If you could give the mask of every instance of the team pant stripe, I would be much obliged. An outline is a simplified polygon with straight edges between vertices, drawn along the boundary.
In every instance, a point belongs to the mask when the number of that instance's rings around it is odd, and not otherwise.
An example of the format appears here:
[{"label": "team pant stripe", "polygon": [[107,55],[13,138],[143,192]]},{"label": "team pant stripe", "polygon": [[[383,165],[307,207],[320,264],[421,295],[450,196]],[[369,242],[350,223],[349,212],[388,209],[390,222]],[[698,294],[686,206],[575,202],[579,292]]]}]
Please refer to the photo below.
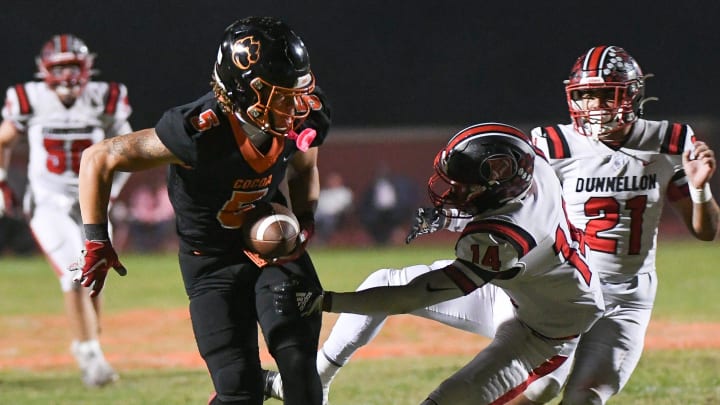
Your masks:
[{"label": "team pant stripe", "polygon": [[501,239],[506,240],[515,248],[518,253],[519,257],[523,257],[533,248],[537,245],[533,237],[528,232],[516,225],[511,223],[497,220],[484,220],[486,221],[472,223],[467,226],[463,232],[463,236],[468,234],[481,232],[490,233]]},{"label": "team pant stripe", "polygon": [[543,130],[547,139],[549,140],[548,145],[549,158],[558,159],[562,159],[570,157],[570,150],[567,141],[560,130],[557,126],[544,127]]},{"label": "team pant stripe", "polygon": [[512,389],[491,403],[493,405],[505,404],[525,391],[528,386],[536,380],[550,373],[558,368],[567,360],[567,356],[556,355],[539,366],[530,372],[528,378],[523,383]]}]

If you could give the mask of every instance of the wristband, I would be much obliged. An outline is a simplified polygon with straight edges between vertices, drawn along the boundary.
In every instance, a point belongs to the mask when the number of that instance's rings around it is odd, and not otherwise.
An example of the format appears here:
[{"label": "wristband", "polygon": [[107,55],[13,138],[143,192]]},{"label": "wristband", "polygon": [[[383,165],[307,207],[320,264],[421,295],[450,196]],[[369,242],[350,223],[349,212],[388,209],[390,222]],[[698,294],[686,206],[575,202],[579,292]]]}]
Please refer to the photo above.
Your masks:
[{"label": "wristband", "polygon": [[690,185],[689,186],[690,197],[694,204],[695,203],[701,204],[709,201],[713,198],[709,184],[705,183],[704,187],[701,189],[697,189]]},{"label": "wristband", "polygon": [[7,170],[3,168],[0,168],[0,182],[2,182],[6,180],[7,178]]},{"label": "wristband", "polygon": [[305,244],[313,236],[314,232],[315,225],[314,214],[311,212],[307,212],[297,216],[298,222],[300,226],[301,231],[300,236],[300,243]]},{"label": "wristband", "polygon": [[104,223],[102,224],[84,224],[83,226],[86,239],[92,241],[109,241],[108,224]]},{"label": "wristband", "polygon": [[325,312],[331,312],[332,308],[332,297],[333,293],[329,291],[325,291],[323,294],[322,311]]},{"label": "wristband", "polygon": [[302,226],[303,224],[307,224],[312,223],[313,225],[315,221],[314,218],[314,213],[312,212],[306,212],[296,216],[298,223]]}]

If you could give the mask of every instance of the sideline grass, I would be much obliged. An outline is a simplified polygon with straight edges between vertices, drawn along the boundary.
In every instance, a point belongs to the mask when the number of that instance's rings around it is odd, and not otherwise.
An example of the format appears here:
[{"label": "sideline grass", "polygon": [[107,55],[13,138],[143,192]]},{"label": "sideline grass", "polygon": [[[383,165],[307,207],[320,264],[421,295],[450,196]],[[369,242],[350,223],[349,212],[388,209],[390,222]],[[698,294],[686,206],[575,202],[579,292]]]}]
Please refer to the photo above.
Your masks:
[{"label": "sideline grass", "polygon": [[[87,390],[80,385],[75,369],[46,372],[0,369],[0,404],[204,404],[211,389],[206,370],[162,369],[126,371],[118,385],[100,390]],[[440,381],[470,359],[460,357],[419,357],[413,358],[371,360],[359,359],[352,362],[336,379],[331,396],[333,404],[389,405],[418,404]],[[661,242],[658,255],[659,288],[654,320],[720,322],[720,300],[713,299],[720,285],[716,267],[720,259],[720,251],[715,243]],[[720,350],[684,350],[680,351],[652,351],[645,353],[628,386],[612,403],[649,405],[653,404],[720,403]],[[110,312],[120,312],[131,309],[152,308],[168,309],[187,306],[175,255],[138,255],[122,254],[121,259],[130,271],[126,278],[110,275],[106,292],[106,309]],[[370,272],[383,267],[400,267],[452,256],[452,246],[412,248],[406,246],[383,249],[313,249],[313,257],[326,289],[353,290]],[[2,321],[3,316],[62,313],[61,298],[56,279],[42,258],[18,258],[0,257],[0,324],[6,334],[13,334]],[[273,405],[281,402],[267,401]]]}]

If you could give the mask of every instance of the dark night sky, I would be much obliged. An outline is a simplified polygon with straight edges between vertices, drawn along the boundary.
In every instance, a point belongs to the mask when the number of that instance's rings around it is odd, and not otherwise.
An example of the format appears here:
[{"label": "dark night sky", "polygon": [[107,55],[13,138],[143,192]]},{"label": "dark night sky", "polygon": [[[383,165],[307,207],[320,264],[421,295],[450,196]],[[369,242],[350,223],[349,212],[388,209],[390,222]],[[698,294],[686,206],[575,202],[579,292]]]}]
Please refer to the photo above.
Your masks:
[{"label": "dark night sky", "polygon": [[48,1],[4,0],[0,10],[0,35],[3,39],[0,88],[31,79],[35,70],[34,59],[42,43],[55,33],[72,32],[84,39],[97,57],[98,79],[126,82],[135,112],[131,120],[135,128],[152,126],[166,108],[193,100],[208,89],[209,74],[223,29],[236,19],[250,15],[274,15],[286,20],[303,38],[310,51],[313,71],[333,102],[336,127],[450,125],[458,127],[478,121],[534,122],[548,124],[568,120],[562,83],[575,59],[593,45],[610,44],[625,47],[647,72],[657,75],[649,81],[648,94],[660,97],[661,101],[648,106],[648,118],[717,117],[720,61],[720,2],[714,1],[519,1],[432,1],[428,0],[368,1],[340,0],[295,1],[139,0]]}]

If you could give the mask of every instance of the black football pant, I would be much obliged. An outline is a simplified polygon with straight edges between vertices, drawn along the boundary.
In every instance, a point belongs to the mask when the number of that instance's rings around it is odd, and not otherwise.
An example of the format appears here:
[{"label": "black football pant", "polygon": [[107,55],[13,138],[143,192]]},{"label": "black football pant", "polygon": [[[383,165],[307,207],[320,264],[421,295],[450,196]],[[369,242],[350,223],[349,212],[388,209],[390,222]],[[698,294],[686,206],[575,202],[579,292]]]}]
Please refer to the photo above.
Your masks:
[{"label": "black football pant", "polygon": [[285,405],[320,405],[322,401],[322,388],[316,369],[316,356],[321,324],[321,313],[302,318],[298,311],[281,315],[276,312],[273,305],[274,297],[269,287],[291,278],[316,290],[322,289],[310,257],[306,254],[297,261],[281,266],[270,266],[261,270],[241,255],[213,256],[198,256],[181,252],[179,257],[185,288],[190,300],[190,312],[193,329],[200,354],[206,362],[217,394],[212,404],[260,405],[263,401],[263,391],[257,325],[260,324],[270,354],[274,357],[283,380]]}]

